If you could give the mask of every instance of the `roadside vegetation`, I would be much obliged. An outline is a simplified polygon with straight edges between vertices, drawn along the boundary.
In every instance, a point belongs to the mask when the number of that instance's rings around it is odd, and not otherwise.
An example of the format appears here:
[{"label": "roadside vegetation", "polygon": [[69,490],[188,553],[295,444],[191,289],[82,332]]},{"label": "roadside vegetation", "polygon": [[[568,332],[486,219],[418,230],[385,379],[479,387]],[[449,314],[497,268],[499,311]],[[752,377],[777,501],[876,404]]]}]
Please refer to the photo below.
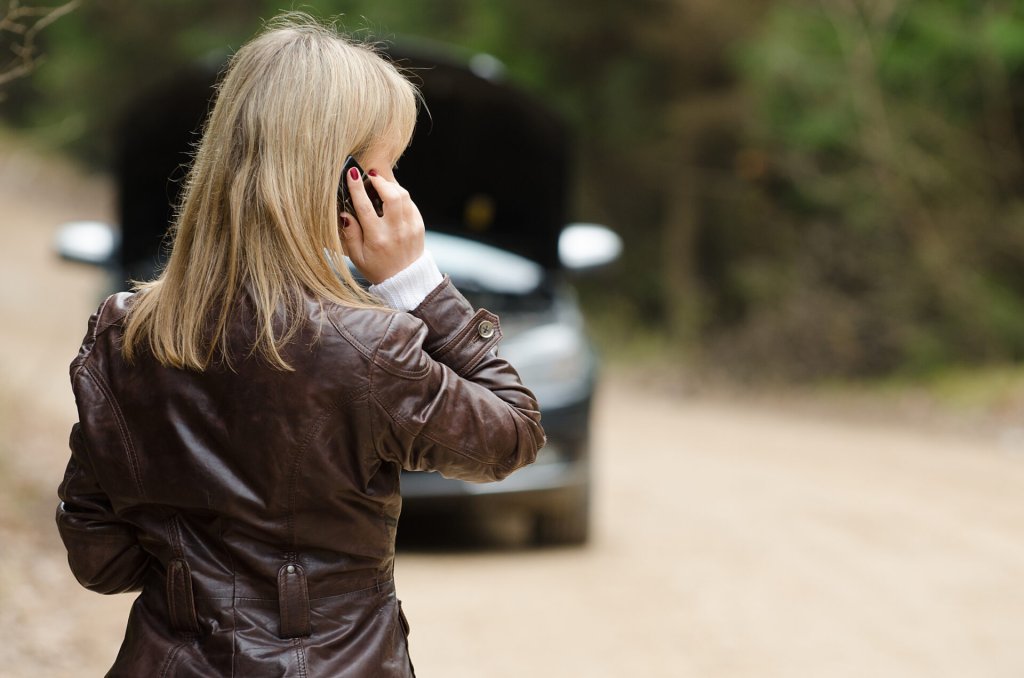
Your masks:
[{"label": "roadside vegetation", "polygon": [[[325,17],[342,13],[341,23],[359,34],[386,40],[416,35],[492,53],[506,64],[508,78],[551,103],[573,123],[578,149],[575,218],[607,223],[623,235],[628,247],[621,265],[591,283],[581,282],[582,297],[609,353],[646,353],[671,362],[729,373],[744,381],[829,383],[847,379],[941,381],[941,374],[1018,373],[1024,341],[1024,5],[1003,0],[892,0],[888,2],[795,0],[635,0],[629,3],[441,0],[311,0],[301,6]],[[108,161],[110,127],[127,98],[193,59],[221,59],[277,10],[278,2],[133,1],[83,3],[37,36],[44,58],[31,76],[7,84],[2,114],[7,123],[43,137],[100,170]]]}]

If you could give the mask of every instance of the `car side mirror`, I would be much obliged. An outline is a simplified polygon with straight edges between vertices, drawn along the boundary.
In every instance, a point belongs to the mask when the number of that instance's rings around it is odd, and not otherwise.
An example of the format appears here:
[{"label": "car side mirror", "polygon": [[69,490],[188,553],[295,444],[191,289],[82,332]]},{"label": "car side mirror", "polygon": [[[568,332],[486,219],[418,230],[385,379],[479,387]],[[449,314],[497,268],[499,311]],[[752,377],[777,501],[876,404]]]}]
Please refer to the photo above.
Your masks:
[{"label": "car side mirror", "polygon": [[55,239],[55,248],[60,258],[70,261],[109,269],[115,265],[120,245],[120,236],[113,226],[106,223],[95,221],[76,221],[63,224],[58,228]]},{"label": "car side mirror", "polygon": [[615,261],[620,256],[623,246],[622,238],[604,225],[585,223],[574,223],[565,227],[560,234],[558,245],[559,258],[564,268],[573,271],[582,271],[591,270],[605,266]]}]

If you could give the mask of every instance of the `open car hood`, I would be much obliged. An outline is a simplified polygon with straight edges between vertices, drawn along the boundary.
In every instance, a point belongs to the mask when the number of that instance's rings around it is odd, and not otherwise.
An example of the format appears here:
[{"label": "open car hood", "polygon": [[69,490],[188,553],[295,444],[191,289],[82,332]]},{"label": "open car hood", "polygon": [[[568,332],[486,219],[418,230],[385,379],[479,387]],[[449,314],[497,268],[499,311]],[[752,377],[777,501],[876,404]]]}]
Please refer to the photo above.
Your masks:
[{"label": "open car hood", "polygon": [[[567,184],[567,145],[564,125],[550,111],[528,95],[509,86],[474,73],[466,63],[452,57],[449,48],[391,49],[392,58],[410,72],[425,96],[411,145],[399,163],[397,178],[411,192],[429,229],[469,238],[520,254],[547,269],[559,267],[558,237],[565,223]],[[122,226],[121,259],[128,277],[145,280],[158,266],[158,252],[174,210],[192,145],[197,140],[222,62],[216,60],[194,63],[169,80],[152,84],[140,92],[115,127],[115,152],[120,222]]]},{"label": "open car hood", "polygon": [[390,52],[397,63],[412,73],[414,81],[421,87],[426,105],[421,108],[413,141],[399,162],[396,176],[413,196],[429,228],[484,242],[522,255],[547,268],[559,267],[558,236],[566,221],[566,198],[568,191],[567,133],[564,124],[542,103],[514,87],[476,74],[467,66],[438,51],[394,49]]},{"label": "open car hood", "polygon": [[426,231],[426,244],[441,271],[449,275],[462,288],[507,295],[525,295],[535,292],[541,285],[544,279],[544,269],[535,262],[502,249],[447,234]]}]

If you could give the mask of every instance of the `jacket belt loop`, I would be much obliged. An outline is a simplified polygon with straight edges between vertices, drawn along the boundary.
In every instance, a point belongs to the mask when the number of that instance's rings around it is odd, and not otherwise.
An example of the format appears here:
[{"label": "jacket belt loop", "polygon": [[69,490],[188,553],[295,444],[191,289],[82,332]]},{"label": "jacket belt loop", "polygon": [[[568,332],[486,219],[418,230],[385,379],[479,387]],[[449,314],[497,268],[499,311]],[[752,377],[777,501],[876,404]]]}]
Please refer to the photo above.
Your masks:
[{"label": "jacket belt loop", "polygon": [[308,590],[306,578],[303,567],[299,564],[294,562],[283,565],[279,570],[277,579],[280,614],[280,627],[279,636],[283,639],[305,637],[311,635],[310,622],[310,611]]},{"label": "jacket belt loop", "polygon": [[199,630],[195,607],[190,568],[184,558],[177,557],[170,560],[168,564],[166,585],[167,601],[171,627],[176,633],[191,634],[198,634]]}]

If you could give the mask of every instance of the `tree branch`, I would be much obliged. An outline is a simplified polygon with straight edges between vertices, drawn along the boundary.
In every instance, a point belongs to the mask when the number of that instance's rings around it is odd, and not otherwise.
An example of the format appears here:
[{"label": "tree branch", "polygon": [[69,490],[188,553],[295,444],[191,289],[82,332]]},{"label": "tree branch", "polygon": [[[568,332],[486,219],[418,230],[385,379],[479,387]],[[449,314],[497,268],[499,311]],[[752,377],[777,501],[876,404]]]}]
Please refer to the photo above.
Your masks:
[{"label": "tree branch", "polygon": [[[79,5],[79,0],[72,0],[56,7],[23,6],[20,0],[9,0],[6,11],[0,17],[0,39],[12,38],[9,45],[10,54],[3,57],[5,61],[0,61],[0,86],[29,74],[40,61],[36,41],[39,33],[59,18],[74,10]],[[0,92],[0,99],[4,98]]]}]

